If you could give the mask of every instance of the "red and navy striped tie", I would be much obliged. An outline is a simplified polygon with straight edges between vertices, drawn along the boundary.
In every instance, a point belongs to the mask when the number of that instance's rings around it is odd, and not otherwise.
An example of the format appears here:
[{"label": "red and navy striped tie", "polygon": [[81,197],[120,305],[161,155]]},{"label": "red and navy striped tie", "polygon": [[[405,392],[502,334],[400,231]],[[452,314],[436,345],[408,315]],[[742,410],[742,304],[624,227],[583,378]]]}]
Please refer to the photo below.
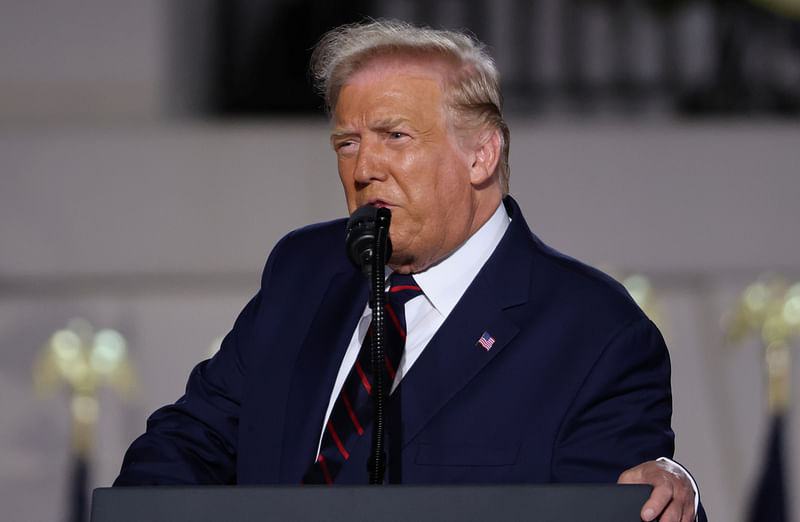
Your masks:
[{"label": "red and navy striped tie", "polygon": [[[372,386],[371,350],[372,324],[362,344],[356,362],[347,377],[333,408],[322,438],[320,451],[316,461],[302,479],[303,484],[330,484],[334,482],[339,471],[350,457],[350,453],[358,440],[372,423],[372,402],[370,397]],[[390,277],[391,287],[387,294],[386,305],[386,318],[385,369],[384,382],[390,385],[393,381],[405,344],[406,330],[404,306],[407,301],[421,294],[422,290],[416,283],[411,275],[394,273]]]}]

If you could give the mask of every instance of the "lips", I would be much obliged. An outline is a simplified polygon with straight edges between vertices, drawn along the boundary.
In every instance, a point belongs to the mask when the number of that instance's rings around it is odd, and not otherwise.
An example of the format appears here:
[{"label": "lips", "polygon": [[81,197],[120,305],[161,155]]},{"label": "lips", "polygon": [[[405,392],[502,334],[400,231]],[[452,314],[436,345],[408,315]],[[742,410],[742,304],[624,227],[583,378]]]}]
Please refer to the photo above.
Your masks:
[{"label": "lips", "polygon": [[395,206],[390,202],[385,200],[379,199],[370,199],[365,202],[365,205],[368,205],[373,206],[378,208],[385,207],[390,207]]}]

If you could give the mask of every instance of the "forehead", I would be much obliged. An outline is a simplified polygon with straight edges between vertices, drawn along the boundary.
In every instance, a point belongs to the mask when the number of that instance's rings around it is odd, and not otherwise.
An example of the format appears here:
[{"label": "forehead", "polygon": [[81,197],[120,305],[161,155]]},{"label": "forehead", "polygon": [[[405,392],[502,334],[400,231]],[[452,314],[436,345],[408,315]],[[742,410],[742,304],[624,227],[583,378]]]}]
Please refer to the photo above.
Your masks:
[{"label": "forehead", "polygon": [[[379,58],[364,64],[348,78],[341,88],[334,112],[334,119],[341,123],[342,118],[352,114],[353,109],[378,113],[405,109],[415,111],[430,111],[435,106],[441,109],[446,79],[444,64],[429,60],[398,58]],[[441,110],[434,111],[440,115]]]}]

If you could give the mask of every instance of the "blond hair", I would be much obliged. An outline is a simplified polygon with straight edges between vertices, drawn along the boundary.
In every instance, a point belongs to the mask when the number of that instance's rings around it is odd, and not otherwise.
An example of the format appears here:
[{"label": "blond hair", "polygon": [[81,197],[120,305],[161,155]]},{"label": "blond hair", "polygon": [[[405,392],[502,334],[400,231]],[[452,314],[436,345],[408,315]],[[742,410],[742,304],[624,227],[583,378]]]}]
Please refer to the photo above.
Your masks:
[{"label": "blond hair", "polygon": [[389,55],[404,55],[439,58],[453,66],[454,73],[450,75],[446,95],[449,107],[454,111],[456,127],[471,129],[487,126],[499,130],[502,140],[501,154],[497,166],[503,194],[508,193],[508,181],[510,173],[508,158],[510,134],[502,115],[502,99],[498,71],[484,44],[466,33],[417,26],[394,20],[371,20],[367,22],[340,26],[326,33],[315,47],[311,60],[310,72],[317,88],[324,99],[326,110],[332,115],[342,86],[351,76],[372,59]]}]

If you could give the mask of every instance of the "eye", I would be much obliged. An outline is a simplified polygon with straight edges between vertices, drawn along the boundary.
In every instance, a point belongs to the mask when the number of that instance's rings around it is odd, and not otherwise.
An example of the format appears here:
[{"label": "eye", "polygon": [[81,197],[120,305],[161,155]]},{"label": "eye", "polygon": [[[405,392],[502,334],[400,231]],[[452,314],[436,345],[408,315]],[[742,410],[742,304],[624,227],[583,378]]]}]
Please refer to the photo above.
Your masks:
[{"label": "eye", "polygon": [[407,134],[398,131],[394,131],[389,133],[390,138],[393,139],[401,139],[408,136],[407,135]]}]

